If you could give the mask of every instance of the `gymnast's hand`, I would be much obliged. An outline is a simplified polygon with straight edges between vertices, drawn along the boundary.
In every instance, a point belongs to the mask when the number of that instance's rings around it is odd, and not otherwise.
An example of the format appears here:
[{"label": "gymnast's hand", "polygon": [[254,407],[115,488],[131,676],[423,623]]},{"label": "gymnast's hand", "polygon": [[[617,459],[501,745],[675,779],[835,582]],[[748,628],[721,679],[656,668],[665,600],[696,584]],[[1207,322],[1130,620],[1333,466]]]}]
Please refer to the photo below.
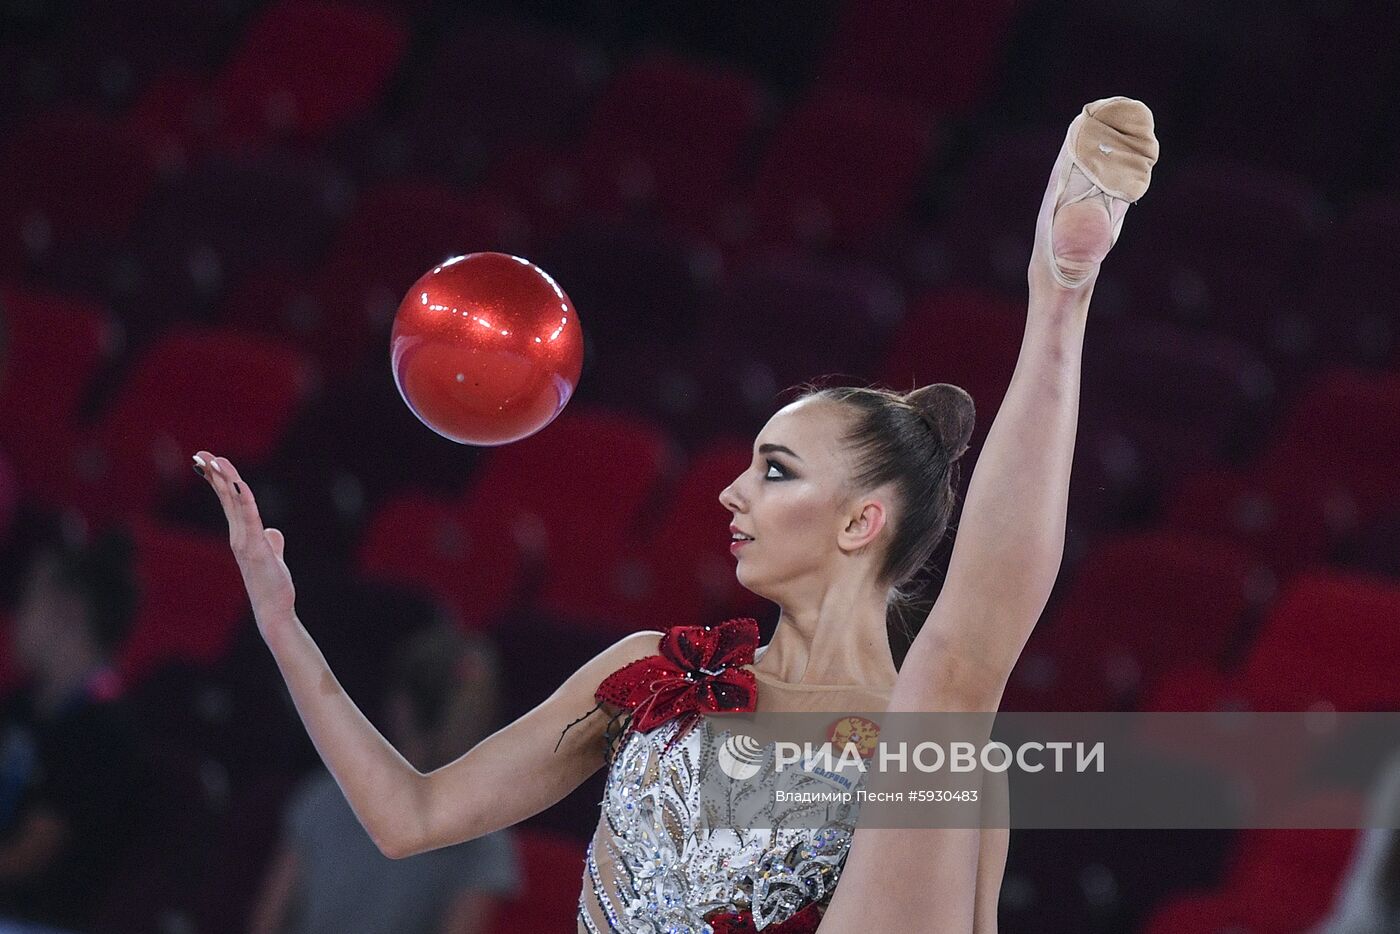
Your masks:
[{"label": "gymnast's hand", "polygon": [[283,559],[285,540],[281,532],[274,528],[264,529],[252,492],[227,458],[218,458],[202,449],[194,457],[195,468],[210,484],[218,495],[228,521],[230,545],[240,569],[260,631],[266,639],[271,627],[290,625],[294,617],[295,592],[290,573]]}]

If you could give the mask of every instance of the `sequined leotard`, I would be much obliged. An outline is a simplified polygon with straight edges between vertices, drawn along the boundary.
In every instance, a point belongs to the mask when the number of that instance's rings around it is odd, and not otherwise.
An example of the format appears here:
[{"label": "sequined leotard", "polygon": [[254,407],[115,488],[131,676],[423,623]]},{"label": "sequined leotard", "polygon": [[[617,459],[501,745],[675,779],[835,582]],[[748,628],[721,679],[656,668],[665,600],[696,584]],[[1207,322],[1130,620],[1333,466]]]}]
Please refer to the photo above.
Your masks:
[{"label": "sequined leotard", "polygon": [[[857,808],[848,805],[794,827],[763,819],[751,827],[707,826],[706,809],[699,805],[706,770],[716,768],[716,749],[725,729],[722,717],[707,717],[666,750],[681,727],[674,719],[646,732],[627,732],[611,761],[597,828],[587,848],[578,912],[577,934],[725,934],[752,930],[784,934],[812,930],[833,893],[851,841]],[[888,707],[889,691],[846,685],[791,684],[753,670],[756,687],[756,712],[882,712]],[[771,768],[754,776],[755,792],[774,797],[763,785],[777,780]]]}]

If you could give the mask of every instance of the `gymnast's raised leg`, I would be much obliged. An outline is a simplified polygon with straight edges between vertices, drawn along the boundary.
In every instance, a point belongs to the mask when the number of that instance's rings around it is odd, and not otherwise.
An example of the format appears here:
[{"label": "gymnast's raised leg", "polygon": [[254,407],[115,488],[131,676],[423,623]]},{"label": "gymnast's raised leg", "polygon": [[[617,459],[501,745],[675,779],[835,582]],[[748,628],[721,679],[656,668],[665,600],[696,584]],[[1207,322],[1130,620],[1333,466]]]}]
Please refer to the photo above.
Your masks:
[{"label": "gymnast's raised leg", "polygon": [[[1115,97],[1092,102],[1072,124],[1049,180],[1039,214],[1028,273],[1029,305],[1023,341],[1011,383],[975,466],[942,592],[906,656],[891,695],[889,712],[996,711],[1010,673],[1048,599],[1061,564],[1080,386],[1081,353],[1091,296],[1101,263],[1115,242],[1129,204],[1145,194],[1158,152],[1151,111],[1138,101]],[[819,927],[819,934],[848,934],[855,931],[974,932],[995,931],[995,917],[977,916],[975,892],[979,852],[978,827],[947,829],[857,827],[839,883]]]}]

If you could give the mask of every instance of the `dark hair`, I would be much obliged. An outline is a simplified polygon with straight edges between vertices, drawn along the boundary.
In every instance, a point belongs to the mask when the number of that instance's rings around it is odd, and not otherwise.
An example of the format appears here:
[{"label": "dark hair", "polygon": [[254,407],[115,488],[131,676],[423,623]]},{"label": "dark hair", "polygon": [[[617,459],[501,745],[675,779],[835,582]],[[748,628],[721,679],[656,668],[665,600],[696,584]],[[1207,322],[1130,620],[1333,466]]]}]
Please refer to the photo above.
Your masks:
[{"label": "dark hair", "polygon": [[422,731],[443,736],[450,746],[468,748],[493,731],[499,712],[499,653],[494,643],[484,635],[464,631],[454,621],[440,621],[413,635],[398,650],[390,674],[388,692],[402,694],[408,701],[415,724]]},{"label": "dark hair", "polygon": [[117,527],[110,527],[86,544],[76,544],[53,538],[42,548],[40,561],[52,561],[53,585],[80,598],[86,609],[89,632],[103,653],[109,657],[115,654],[127,638],[135,618],[140,594],[134,568],[135,546],[130,534]]},{"label": "dark hair", "polygon": [[878,387],[840,386],[822,387],[810,382],[800,385],[797,399],[820,398],[852,408],[854,415],[841,440],[856,453],[851,488],[860,493],[892,482],[900,503],[892,520],[893,533],[885,552],[878,578],[892,589],[887,615],[892,651],[898,666],[931,607],[917,578],[944,537],[952,515],[959,482],[958,460],[967,449],[975,423],[975,407],[969,394],[953,384],[937,383],[902,393]]}]

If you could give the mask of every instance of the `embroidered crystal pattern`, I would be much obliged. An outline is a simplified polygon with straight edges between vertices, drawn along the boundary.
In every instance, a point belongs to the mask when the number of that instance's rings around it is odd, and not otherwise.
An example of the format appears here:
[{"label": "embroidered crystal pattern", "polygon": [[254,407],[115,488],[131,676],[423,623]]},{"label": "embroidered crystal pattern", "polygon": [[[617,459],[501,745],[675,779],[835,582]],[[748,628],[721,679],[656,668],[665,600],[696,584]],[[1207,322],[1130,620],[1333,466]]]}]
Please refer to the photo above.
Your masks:
[{"label": "embroidered crystal pattern", "polygon": [[[598,875],[593,844],[589,846],[586,894],[590,889],[613,930],[633,934],[714,934],[705,917],[717,911],[751,910],[755,928],[760,931],[787,920],[809,903],[828,901],[844,862],[854,830],[858,804],[776,802],[776,789],[830,788],[800,768],[774,770],[771,743],[765,751],[764,767],[751,779],[735,783],[718,771],[717,748],[728,732],[716,736],[714,717],[707,717],[667,750],[680,725],[673,721],[647,733],[631,733],[611,766],[601,804],[606,826],[602,834],[617,874],[614,890],[609,892]],[[580,915],[587,928],[592,926],[585,898],[581,896]]]}]

